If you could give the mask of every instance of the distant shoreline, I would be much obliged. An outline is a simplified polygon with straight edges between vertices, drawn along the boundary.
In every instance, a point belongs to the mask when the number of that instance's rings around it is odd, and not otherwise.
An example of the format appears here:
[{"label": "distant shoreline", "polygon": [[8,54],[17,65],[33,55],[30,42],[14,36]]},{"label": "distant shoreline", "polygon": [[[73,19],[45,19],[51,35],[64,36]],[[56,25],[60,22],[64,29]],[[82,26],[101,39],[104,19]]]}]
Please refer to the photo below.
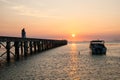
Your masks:
[{"label": "distant shoreline", "polygon": [[[89,43],[91,41],[68,41],[68,43]],[[120,41],[105,41],[105,43],[120,43]]]}]

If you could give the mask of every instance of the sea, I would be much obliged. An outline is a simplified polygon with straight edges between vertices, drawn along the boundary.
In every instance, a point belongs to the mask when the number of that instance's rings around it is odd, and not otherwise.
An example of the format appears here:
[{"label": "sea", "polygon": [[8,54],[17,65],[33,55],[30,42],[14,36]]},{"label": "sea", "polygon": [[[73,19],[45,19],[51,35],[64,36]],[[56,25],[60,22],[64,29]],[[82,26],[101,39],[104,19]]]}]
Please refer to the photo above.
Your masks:
[{"label": "sea", "polygon": [[[59,47],[52,49],[39,53],[33,55],[19,61],[14,61],[10,63],[5,63],[5,64],[0,66],[0,80],[120,80],[120,42],[109,42],[105,43],[106,48],[107,46],[107,51],[106,55],[91,55],[89,47],[89,42],[83,42],[77,43],[71,42],[73,43],[68,43],[67,45]],[[3,59],[5,58],[0,58]]]}]

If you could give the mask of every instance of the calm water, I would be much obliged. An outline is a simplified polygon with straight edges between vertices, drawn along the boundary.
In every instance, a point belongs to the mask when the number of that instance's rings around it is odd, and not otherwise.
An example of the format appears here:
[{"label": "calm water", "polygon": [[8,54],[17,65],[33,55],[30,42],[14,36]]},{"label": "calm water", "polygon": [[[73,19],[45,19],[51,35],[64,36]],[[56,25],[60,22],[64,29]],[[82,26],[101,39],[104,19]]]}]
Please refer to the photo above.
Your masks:
[{"label": "calm water", "polygon": [[90,55],[89,44],[90,43],[81,43],[77,44],[73,43],[72,44],[68,44],[68,45],[57,48],[31,56],[24,60],[18,61],[20,62],[15,62],[8,65],[3,65],[5,66],[0,67],[0,80],[120,80],[120,43],[106,43],[107,50],[107,54],[103,56],[99,55],[94,56]]}]

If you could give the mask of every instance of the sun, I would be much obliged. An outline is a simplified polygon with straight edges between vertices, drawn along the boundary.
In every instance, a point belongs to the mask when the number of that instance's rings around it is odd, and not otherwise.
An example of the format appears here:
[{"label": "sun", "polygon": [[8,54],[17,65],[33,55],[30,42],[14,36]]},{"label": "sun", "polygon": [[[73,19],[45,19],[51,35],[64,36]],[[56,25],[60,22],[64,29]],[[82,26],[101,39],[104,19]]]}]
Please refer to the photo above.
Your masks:
[{"label": "sun", "polygon": [[72,34],[73,39],[76,35],[74,34]]}]

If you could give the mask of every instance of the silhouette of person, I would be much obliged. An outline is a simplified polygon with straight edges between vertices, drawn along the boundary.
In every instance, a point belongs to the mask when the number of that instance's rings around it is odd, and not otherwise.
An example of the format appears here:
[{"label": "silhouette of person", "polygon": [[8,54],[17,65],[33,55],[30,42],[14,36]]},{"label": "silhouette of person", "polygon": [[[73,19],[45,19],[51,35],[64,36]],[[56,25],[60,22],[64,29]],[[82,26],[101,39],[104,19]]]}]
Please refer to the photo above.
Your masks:
[{"label": "silhouette of person", "polygon": [[24,27],[21,32],[21,34],[22,38],[26,38],[26,33]]}]

